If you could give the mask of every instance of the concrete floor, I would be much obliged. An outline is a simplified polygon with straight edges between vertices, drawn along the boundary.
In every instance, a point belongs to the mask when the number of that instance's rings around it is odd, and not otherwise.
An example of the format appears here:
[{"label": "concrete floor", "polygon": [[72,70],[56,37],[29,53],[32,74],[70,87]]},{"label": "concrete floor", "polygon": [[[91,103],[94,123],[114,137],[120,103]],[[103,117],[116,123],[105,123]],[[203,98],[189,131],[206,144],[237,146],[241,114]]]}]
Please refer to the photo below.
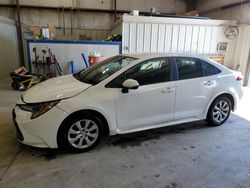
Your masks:
[{"label": "concrete floor", "polygon": [[69,187],[108,188],[127,187],[131,188],[135,187],[162,188],[190,188],[194,187],[201,188],[209,187],[230,188],[245,188],[250,187],[250,118],[249,110],[250,102],[250,92],[249,88],[245,88],[246,94],[237,113],[232,114],[228,121],[223,126],[214,128],[208,126],[203,122],[199,122],[161,129],[123,136],[119,136],[108,138],[94,150],[87,153],[77,154],[71,154],[61,153],[56,150],[40,149],[19,145],[15,138],[15,130],[11,118],[11,111],[21,93],[13,90],[9,87],[9,79],[0,82],[0,187]]}]

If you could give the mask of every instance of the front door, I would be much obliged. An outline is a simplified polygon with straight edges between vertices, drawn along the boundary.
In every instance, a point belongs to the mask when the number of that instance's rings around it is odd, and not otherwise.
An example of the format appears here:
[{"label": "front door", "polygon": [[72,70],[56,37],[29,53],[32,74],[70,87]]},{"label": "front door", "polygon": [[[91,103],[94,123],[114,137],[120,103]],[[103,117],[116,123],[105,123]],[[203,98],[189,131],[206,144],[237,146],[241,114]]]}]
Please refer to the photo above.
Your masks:
[{"label": "front door", "polygon": [[145,61],[131,68],[118,78],[120,85],[124,80],[129,79],[133,79],[138,81],[140,85],[139,88],[134,90],[132,89],[127,93],[122,93],[121,90],[117,90],[115,102],[116,108],[116,113],[118,128],[121,132],[128,132],[137,129],[146,129],[155,125],[173,121],[174,119],[175,93],[175,81],[172,81],[173,77],[171,69],[171,64],[170,59],[166,58],[158,58]]}]

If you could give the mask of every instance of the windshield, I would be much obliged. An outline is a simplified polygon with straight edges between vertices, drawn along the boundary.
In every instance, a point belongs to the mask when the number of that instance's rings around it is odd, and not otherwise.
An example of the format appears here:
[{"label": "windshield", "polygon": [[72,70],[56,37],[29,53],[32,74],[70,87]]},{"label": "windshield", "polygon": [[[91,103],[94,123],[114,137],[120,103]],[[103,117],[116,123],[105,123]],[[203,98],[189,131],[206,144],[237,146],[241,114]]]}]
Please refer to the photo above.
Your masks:
[{"label": "windshield", "polygon": [[83,70],[78,73],[74,74],[74,77],[79,80],[86,83],[93,84],[97,84],[104,80],[110,76],[124,67],[128,65],[133,61],[137,59],[136,58],[124,56],[114,56],[103,61],[94,66],[90,67],[89,69]]}]

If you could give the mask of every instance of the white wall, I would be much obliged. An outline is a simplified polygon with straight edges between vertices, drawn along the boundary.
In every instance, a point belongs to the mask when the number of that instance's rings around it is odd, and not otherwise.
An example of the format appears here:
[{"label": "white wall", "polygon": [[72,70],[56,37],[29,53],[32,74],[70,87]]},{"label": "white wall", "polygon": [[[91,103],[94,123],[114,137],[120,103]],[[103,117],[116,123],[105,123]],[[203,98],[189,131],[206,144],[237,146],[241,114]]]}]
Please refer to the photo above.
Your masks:
[{"label": "white wall", "polygon": [[[48,51],[49,47],[56,56],[62,70],[64,74],[70,74],[71,72],[71,61],[74,60],[75,64],[75,72],[77,72],[81,70],[86,67],[83,61],[82,55],[81,55],[83,52],[87,59],[89,54],[89,53],[95,51],[99,52],[100,54],[106,58],[119,54],[119,45],[96,44],[71,43],[48,43],[41,41],[40,43],[32,42],[29,43],[29,52],[30,57],[29,57],[31,62],[35,61],[35,55],[33,51],[32,51],[34,47],[36,47],[37,53],[38,57],[39,55],[39,60],[43,60],[43,56],[47,57],[48,56],[48,52],[44,55],[41,50],[45,50]],[[33,73],[38,73],[43,74],[43,67],[39,67],[39,72],[37,72],[36,66],[32,65],[31,68]],[[47,67],[44,67],[47,73]]]},{"label": "white wall", "polygon": [[9,75],[9,73],[15,70],[19,65],[18,48],[17,44],[18,44],[17,40],[17,36],[16,29],[14,21],[6,19],[7,18],[0,17],[0,79],[4,77],[10,76]]}]

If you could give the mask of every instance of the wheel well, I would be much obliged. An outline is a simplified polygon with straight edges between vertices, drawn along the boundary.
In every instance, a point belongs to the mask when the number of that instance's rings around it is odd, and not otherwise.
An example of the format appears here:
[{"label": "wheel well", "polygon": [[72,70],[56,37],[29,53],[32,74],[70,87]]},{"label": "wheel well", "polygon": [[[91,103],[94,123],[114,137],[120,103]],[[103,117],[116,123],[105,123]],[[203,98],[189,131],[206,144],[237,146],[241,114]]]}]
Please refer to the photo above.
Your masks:
[{"label": "wheel well", "polygon": [[217,99],[218,97],[222,97],[222,96],[226,97],[230,100],[232,107],[232,111],[234,108],[235,102],[233,96],[231,94],[227,93],[222,93],[224,94],[221,94],[214,99],[213,101]]},{"label": "wheel well", "polygon": [[100,119],[103,125],[104,136],[108,136],[109,134],[109,128],[108,123],[106,119],[100,112],[94,110],[86,109],[88,110],[83,110],[77,111],[69,115],[61,124],[61,125],[67,121],[68,120],[77,116],[79,116],[83,114],[89,114],[94,115]]}]

